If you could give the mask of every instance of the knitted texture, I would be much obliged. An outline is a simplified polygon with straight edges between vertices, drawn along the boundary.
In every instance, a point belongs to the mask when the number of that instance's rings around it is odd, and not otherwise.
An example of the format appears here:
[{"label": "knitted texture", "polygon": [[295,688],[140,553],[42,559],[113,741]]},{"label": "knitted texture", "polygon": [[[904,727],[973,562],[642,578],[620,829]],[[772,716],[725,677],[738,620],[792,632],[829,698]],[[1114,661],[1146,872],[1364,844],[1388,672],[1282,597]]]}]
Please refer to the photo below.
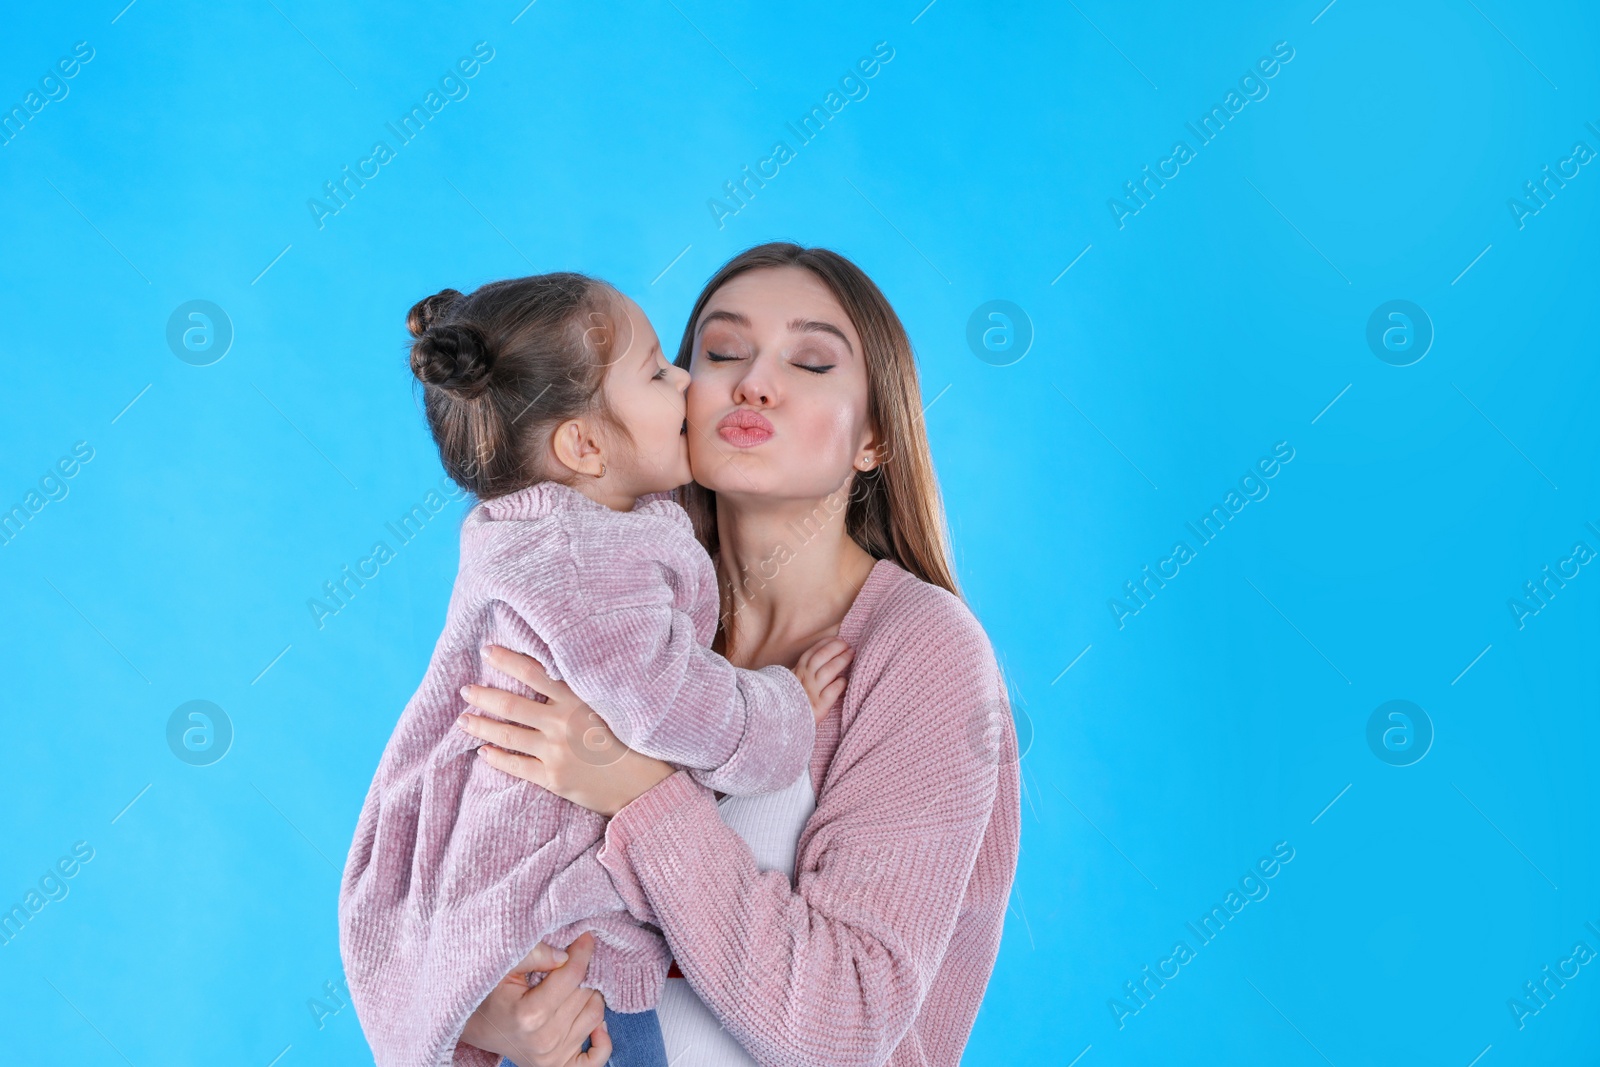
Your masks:
[{"label": "knitted texture", "polygon": [[1005,687],[984,631],[958,597],[915,578],[890,561],[878,561],[838,632],[856,650],[845,697],[819,726],[810,768],[818,804],[800,836],[794,881],[779,871],[760,871],[744,842],[720,820],[712,792],[683,772],[671,776],[616,813],[597,856],[635,916],[660,927],[690,985],[755,1062],[770,1067],[958,1064],[996,958],[1019,849],[1018,752]]},{"label": "knitted texture", "polygon": [[[451,1063],[491,1067],[499,1058],[456,1042],[470,1014],[540,939],[562,948],[587,929],[598,941],[585,984],[601,990],[612,1009],[631,1013],[654,1007],[664,982],[668,956],[659,934],[629,914],[594,857],[606,820],[540,788],[491,768],[474,754],[481,742],[456,727],[461,685],[477,682],[533,697],[532,691],[483,662],[479,649],[489,642],[531,655],[584,699],[628,747],[683,766],[708,788],[749,795],[783,788],[804,772],[814,747],[816,726],[799,680],[787,669],[738,670],[709,650],[719,609],[715,572],[681,507],[669,500],[648,500],[619,513],[557,483],[543,483],[475,506],[462,524],[459,574],[428,670],[388,742],[360,815],[339,895],[341,951],[353,1002],[379,1067],[430,1067]],[[592,720],[568,722],[565,740],[584,758],[611,759],[583,745]]]}]

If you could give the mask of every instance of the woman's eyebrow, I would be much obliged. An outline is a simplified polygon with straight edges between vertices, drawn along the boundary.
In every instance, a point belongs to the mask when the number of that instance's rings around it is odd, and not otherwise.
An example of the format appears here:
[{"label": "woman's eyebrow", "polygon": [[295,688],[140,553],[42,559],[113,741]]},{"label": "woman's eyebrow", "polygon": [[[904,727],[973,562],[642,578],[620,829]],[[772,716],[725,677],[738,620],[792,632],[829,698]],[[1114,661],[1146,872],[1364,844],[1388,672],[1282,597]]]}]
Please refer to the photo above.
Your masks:
[{"label": "woman's eyebrow", "polygon": [[832,334],[841,340],[846,345],[847,349],[853,352],[853,347],[843,331],[833,324],[824,321],[814,320],[796,319],[790,321],[786,327],[792,332],[819,332]]},{"label": "woman's eyebrow", "polygon": [[719,321],[726,321],[747,328],[751,325],[748,317],[736,312],[725,310],[714,310],[704,314],[698,327],[701,331],[709,324]]}]

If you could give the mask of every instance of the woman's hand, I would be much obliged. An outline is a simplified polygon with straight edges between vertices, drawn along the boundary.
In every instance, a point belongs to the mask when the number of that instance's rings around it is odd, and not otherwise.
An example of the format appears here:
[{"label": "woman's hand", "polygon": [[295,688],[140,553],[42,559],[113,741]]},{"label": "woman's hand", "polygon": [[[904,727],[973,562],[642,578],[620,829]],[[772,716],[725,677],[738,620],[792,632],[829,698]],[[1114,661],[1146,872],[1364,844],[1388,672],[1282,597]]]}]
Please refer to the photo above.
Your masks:
[{"label": "woman's hand", "polygon": [[[570,955],[540,942],[481,1004],[467,1022],[461,1040],[470,1045],[507,1058],[519,1067],[602,1067],[609,1059],[613,1047],[604,1023],[604,1000],[598,991],[580,988],[594,950],[594,937],[586,932],[572,943]],[[533,989],[526,984],[529,971],[552,971]],[[580,1052],[585,1037],[592,1043],[588,1051]]]},{"label": "woman's hand", "polygon": [[464,731],[489,743],[478,749],[479,756],[495,768],[538,785],[563,798],[608,818],[676,771],[672,765],[637,753],[623,745],[595,712],[563,683],[551,680],[537,660],[490,644],[482,650],[488,664],[528,685],[544,702],[527,699],[506,691],[478,685],[463,686],[461,693],[466,702],[505,721],[464,712],[457,723]]}]

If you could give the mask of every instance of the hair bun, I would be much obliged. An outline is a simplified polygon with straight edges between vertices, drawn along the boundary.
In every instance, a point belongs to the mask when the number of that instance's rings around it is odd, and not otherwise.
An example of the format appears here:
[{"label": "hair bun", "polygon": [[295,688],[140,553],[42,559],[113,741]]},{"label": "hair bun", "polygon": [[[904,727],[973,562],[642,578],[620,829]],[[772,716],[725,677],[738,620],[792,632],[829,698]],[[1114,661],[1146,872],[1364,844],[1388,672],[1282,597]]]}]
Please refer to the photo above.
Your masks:
[{"label": "hair bun", "polygon": [[463,297],[458,290],[447,288],[418,302],[409,310],[407,318],[407,327],[413,338],[419,338],[430,328],[439,322],[454,304]]},{"label": "hair bun", "polygon": [[474,325],[445,323],[428,327],[413,345],[411,356],[411,367],[417,378],[425,383],[448,391],[464,399],[471,399],[481,394],[486,388],[494,360],[483,334]]}]

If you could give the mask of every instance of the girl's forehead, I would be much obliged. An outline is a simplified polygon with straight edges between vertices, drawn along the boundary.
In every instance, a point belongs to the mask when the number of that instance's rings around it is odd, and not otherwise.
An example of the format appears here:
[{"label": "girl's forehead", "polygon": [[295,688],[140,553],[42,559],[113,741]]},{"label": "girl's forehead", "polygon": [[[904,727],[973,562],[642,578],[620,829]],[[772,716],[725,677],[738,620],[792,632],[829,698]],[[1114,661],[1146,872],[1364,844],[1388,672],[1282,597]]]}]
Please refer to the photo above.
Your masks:
[{"label": "girl's forehead", "polygon": [[648,349],[655,347],[658,342],[653,326],[648,316],[634,300],[624,294],[618,293],[619,302],[616,309],[616,315],[621,321],[618,325],[624,348],[630,352],[639,344]]}]

